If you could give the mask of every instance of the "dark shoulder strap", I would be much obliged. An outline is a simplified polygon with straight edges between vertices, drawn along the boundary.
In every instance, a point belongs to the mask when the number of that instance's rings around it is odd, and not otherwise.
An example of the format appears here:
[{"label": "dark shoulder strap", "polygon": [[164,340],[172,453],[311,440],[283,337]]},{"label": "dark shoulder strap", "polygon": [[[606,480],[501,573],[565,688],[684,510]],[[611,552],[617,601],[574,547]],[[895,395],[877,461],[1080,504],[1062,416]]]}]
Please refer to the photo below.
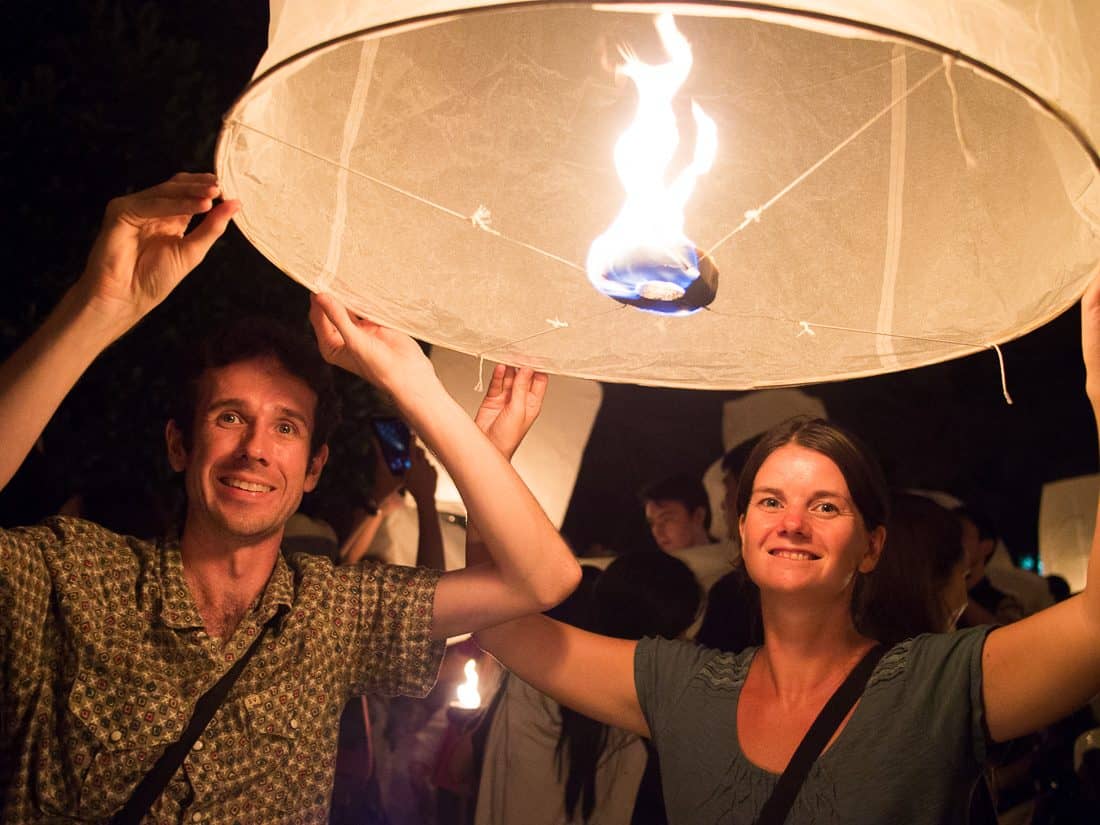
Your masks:
[{"label": "dark shoulder strap", "polygon": [[803,738],[756,820],[756,825],[782,825],[811,767],[862,693],[871,674],[886,650],[885,646],[879,644],[870,649],[837,689],[821,711]]},{"label": "dark shoulder strap", "polygon": [[276,613],[258,634],[248,649],[234,665],[197,701],[194,712],[180,739],[169,745],[159,759],[136,787],[128,801],[110,820],[111,825],[137,825],[148,812],[154,802],[160,797],[171,778],[176,772],[243,670],[247,662],[258,648],[266,630],[280,614]]}]

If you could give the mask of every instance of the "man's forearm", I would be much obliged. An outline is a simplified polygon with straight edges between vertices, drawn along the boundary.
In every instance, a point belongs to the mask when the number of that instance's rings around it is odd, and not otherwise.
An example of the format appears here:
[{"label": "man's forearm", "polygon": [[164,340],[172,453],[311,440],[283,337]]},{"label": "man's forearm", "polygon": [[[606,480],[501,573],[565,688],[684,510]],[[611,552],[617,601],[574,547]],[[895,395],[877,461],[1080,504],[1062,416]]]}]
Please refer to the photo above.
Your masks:
[{"label": "man's forearm", "polygon": [[[238,208],[236,202],[213,203],[221,192],[213,175],[180,173],[162,184],[110,201],[82,277],[67,293],[39,330],[0,369],[0,426],[4,435],[0,449],[0,488],[7,485],[65,396],[98,354],[167,296],[177,283],[200,262]],[[184,234],[192,215],[209,213],[193,231]]]},{"label": "man's forearm", "polygon": [[10,481],[65,397],[91,363],[122,331],[104,323],[83,305],[76,288],[71,288],[41,327],[0,368],[0,431],[5,435],[0,441],[0,490]]}]

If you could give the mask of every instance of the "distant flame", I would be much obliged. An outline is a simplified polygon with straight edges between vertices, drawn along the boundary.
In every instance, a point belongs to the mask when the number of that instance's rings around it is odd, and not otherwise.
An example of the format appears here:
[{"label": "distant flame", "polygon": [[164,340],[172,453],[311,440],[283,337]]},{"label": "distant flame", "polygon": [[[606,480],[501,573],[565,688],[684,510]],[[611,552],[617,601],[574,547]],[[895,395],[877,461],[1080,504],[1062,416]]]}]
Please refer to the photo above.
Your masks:
[{"label": "distant flame", "polygon": [[475,709],[479,708],[481,704],[481,699],[478,687],[479,679],[475,659],[469,659],[464,666],[465,682],[457,687],[457,705],[462,708]]},{"label": "distant flame", "polygon": [[[693,101],[691,107],[697,133],[693,159],[671,182],[666,183],[666,173],[681,140],[672,101],[690,73],[693,61],[691,46],[668,13],[656,17],[656,29],[670,61],[654,66],[640,61],[628,47],[619,49],[625,63],[616,70],[634,81],[639,96],[636,116],[614,146],[614,163],[626,195],[624,206],[607,230],[592,243],[587,258],[587,275],[594,286],[606,295],[641,308],[672,314],[686,314],[713,300],[713,288],[702,301],[683,300],[686,292],[699,277],[704,264],[693,243],[684,235],[684,209],[699,177],[710,170],[717,152],[717,129],[713,120]],[[716,282],[717,273],[711,264],[707,275]]]}]

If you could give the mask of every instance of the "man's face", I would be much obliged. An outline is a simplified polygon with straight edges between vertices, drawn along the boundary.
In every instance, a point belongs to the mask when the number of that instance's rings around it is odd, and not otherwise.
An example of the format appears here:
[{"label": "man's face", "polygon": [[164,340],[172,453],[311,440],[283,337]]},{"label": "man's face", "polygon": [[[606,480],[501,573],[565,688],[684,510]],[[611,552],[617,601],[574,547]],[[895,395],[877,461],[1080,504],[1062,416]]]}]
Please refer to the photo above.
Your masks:
[{"label": "man's face", "polygon": [[707,539],[703,523],[705,516],[703,508],[698,508],[692,513],[681,501],[645,501],[645,515],[654,539],[662,551],[671,552],[706,543]]},{"label": "man's face", "polygon": [[176,471],[184,471],[188,505],[185,533],[194,530],[238,542],[264,539],[281,533],[289,517],[297,510],[303,493],[315,488],[328,453],[323,446],[311,460],[310,447],[317,397],[305,382],[286,371],[275,358],[256,358],[208,370],[200,378],[190,450],[185,448],[179,428],[169,421],[167,436],[170,462]]},{"label": "man's face", "polygon": [[962,543],[966,558],[967,566],[966,582],[968,589],[971,589],[984,578],[987,559],[991,553],[993,542],[988,539],[981,539],[977,526],[967,518],[960,518]]}]

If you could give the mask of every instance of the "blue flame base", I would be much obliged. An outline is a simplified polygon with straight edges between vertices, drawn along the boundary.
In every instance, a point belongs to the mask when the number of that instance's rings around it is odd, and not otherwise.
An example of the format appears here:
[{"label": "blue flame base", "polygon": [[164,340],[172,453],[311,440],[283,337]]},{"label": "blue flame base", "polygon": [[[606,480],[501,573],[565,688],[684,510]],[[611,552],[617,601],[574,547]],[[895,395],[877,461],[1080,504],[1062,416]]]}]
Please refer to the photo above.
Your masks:
[{"label": "blue flame base", "polygon": [[602,273],[603,286],[597,286],[600,291],[619,302],[648,312],[666,315],[687,315],[695,313],[712,302],[716,296],[718,272],[710,259],[702,255],[693,247],[688,245],[671,254],[650,249],[639,249],[617,256]]}]

